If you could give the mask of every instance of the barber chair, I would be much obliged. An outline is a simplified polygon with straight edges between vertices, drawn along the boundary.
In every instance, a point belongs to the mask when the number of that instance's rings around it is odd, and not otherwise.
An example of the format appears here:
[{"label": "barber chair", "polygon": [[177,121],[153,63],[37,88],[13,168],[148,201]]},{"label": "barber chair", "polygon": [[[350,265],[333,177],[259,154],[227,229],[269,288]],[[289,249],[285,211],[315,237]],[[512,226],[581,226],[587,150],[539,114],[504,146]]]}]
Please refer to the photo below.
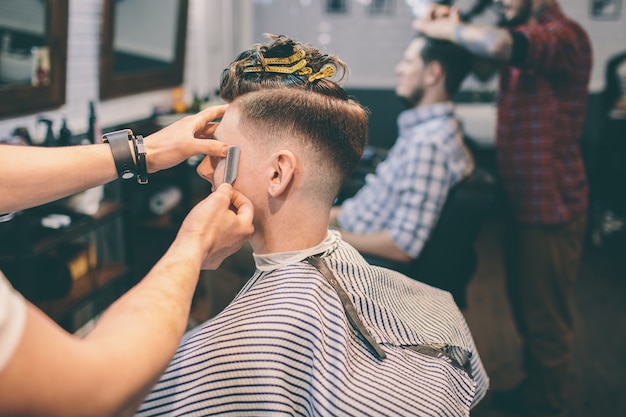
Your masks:
[{"label": "barber chair", "polygon": [[367,257],[370,263],[399,271],[414,279],[450,292],[461,309],[467,306],[466,289],[476,271],[478,263],[477,254],[474,246],[482,225],[495,202],[495,181],[492,175],[477,166],[473,173],[456,184],[449,192],[438,222],[417,259],[409,263],[400,263],[379,258]]},{"label": "barber chair", "polygon": [[610,58],[606,66],[605,81],[605,88],[601,95],[601,107],[602,125],[596,138],[595,144],[590,153],[594,157],[589,162],[590,168],[591,212],[590,223],[591,241],[598,249],[608,244],[621,242],[626,234],[626,195],[623,191],[626,180],[626,109],[623,100],[626,95],[626,50],[622,52]]}]

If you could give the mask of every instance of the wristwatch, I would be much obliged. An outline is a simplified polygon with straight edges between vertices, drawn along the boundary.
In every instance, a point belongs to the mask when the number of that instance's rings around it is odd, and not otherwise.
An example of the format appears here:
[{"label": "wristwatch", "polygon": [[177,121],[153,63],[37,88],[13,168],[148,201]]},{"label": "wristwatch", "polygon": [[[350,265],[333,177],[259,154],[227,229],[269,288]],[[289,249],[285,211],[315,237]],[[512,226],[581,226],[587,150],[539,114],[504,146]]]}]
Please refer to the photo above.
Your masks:
[{"label": "wristwatch", "polygon": [[102,141],[109,144],[112,152],[118,174],[121,179],[127,180],[135,177],[137,169],[129,146],[129,141],[133,140],[134,135],[131,129],[125,129],[107,133],[102,136]]}]

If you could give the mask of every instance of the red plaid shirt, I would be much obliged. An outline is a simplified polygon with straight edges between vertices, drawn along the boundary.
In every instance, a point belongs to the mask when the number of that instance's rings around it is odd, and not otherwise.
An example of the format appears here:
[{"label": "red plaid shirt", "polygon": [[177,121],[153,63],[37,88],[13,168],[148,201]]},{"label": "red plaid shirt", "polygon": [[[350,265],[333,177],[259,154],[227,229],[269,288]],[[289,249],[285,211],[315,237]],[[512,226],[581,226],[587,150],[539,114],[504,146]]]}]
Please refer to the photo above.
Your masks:
[{"label": "red plaid shirt", "polygon": [[528,43],[528,53],[521,67],[503,67],[500,74],[500,92],[498,100],[497,155],[500,178],[519,222],[535,224],[554,224],[568,221],[574,217],[586,212],[588,188],[580,147],[580,142],[584,120],[592,59],[590,42],[586,33],[579,25],[566,17],[556,3],[544,10],[538,17],[538,24],[518,27],[513,30],[526,36]]}]

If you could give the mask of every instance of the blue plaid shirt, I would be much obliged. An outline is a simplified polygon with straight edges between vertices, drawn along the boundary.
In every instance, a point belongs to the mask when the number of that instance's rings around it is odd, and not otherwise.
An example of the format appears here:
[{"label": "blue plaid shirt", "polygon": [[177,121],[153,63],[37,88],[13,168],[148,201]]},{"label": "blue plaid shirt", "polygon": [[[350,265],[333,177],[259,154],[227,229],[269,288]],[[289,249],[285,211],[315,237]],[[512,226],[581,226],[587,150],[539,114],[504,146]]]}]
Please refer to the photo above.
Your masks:
[{"label": "blue plaid shirt", "polygon": [[375,173],[367,176],[364,185],[354,197],[344,201],[338,220],[339,226],[347,231],[360,234],[371,234],[387,231],[397,246],[412,258],[417,258],[438,219],[450,188],[473,170],[473,160],[469,151],[465,146],[458,121],[454,118],[452,102],[446,102],[409,109],[398,116],[399,137],[389,152],[387,158],[377,166]]}]

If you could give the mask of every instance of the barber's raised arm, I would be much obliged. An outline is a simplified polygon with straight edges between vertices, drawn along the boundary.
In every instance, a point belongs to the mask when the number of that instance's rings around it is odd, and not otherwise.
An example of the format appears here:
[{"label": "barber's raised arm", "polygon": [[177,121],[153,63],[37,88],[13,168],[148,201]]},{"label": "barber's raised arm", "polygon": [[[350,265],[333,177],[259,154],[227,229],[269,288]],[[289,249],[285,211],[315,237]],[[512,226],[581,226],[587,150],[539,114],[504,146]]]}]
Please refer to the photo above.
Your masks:
[{"label": "barber's raised arm", "polygon": [[[50,148],[31,146],[22,146],[0,145],[0,213],[19,210],[49,202],[115,180],[118,176],[110,146],[106,144]],[[223,115],[227,106],[223,105],[209,108],[195,115],[188,116],[145,138],[146,156],[148,172],[154,172],[172,167],[197,154],[206,154],[214,156],[225,156],[227,147],[224,143],[209,139],[216,126],[210,122]]]},{"label": "barber's raised arm", "polygon": [[502,62],[509,62],[512,54],[513,38],[508,30],[490,26],[484,26],[461,22],[457,9],[444,6],[436,6],[425,17],[412,21],[412,28],[430,38],[447,40],[462,46],[475,55],[496,60]]},{"label": "barber's raised arm", "polygon": [[228,184],[223,184],[212,194],[193,208],[184,221],[175,240],[166,253],[143,280],[106,310],[93,330],[82,340],[65,332],[34,306],[28,304],[25,329],[15,353],[0,375],[0,416],[32,415],[59,416],[114,416],[132,414],[171,360],[186,327],[191,301],[202,264],[215,269],[225,257],[235,252],[253,232],[252,220],[253,210],[251,202]]}]

